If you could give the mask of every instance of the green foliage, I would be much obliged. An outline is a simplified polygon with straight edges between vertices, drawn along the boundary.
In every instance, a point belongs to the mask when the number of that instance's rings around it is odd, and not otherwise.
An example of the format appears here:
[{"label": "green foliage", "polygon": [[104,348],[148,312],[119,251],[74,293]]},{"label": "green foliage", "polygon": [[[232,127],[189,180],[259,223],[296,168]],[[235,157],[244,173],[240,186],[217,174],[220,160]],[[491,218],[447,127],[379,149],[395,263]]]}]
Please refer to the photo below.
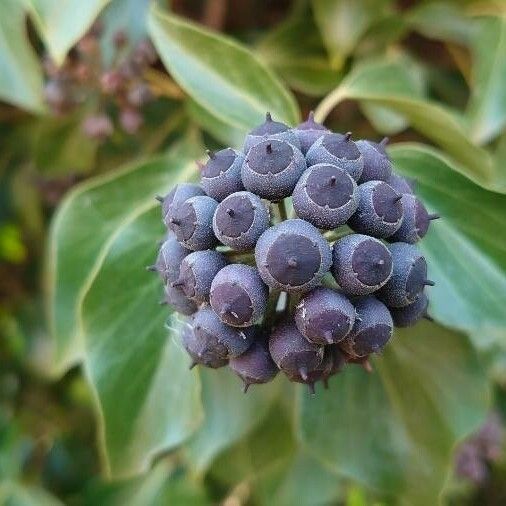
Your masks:
[{"label": "green foliage", "polygon": [[[57,64],[62,64],[66,55],[71,48],[86,32],[101,10],[110,0],[88,0],[84,2],[77,0],[67,0],[63,2],[56,0],[25,0],[33,20],[50,54]],[[58,22],[54,22],[56,18]]]},{"label": "green foliage", "polygon": [[4,0],[0,6],[0,99],[7,101],[25,109],[35,112],[41,112],[44,108],[42,98],[42,73],[34,52],[28,42],[24,24],[23,8],[20,2],[15,0]]},{"label": "green foliage", "polygon": [[298,122],[299,116],[296,104],[292,96],[267,67],[263,64],[246,48],[227,38],[217,35],[169,14],[154,6],[150,11],[149,25],[150,33],[164,63],[169,71],[191,98],[218,120],[246,133],[263,119],[267,110],[281,120],[293,125]]},{"label": "green foliage", "polygon": [[[492,402],[490,392],[493,379],[506,378],[506,238],[506,17],[500,2],[421,2],[405,11],[389,0],[300,1],[274,25],[239,27],[222,34],[164,8],[168,2],[5,0],[0,4],[0,98],[28,114],[1,106],[7,120],[12,110],[20,116],[1,127],[0,176],[6,203],[0,210],[8,225],[0,226],[0,259],[14,264],[42,257],[46,230],[30,235],[47,213],[47,202],[26,181],[60,182],[66,176],[91,177],[67,192],[51,220],[44,263],[45,298],[50,336],[40,329],[40,313],[28,323],[26,314],[39,305],[40,293],[10,315],[0,298],[0,328],[16,357],[5,369],[23,384],[36,383],[34,398],[40,397],[39,373],[51,377],[51,397],[61,395],[59,409],[74,415],[43,433],[47,439],[75,424],[82,410],[95,413],[99,465],[78,469],[83,476],[101,473],[113,482],[97,478],[75,489],[51,488],[49,478],[27,481],[22,456],[42,438],[29,421],[10,418],[0,397],[0,503],[57,504],[77,495],[83,504],[210,504],[229,498],[240,503],[288,505],[345,504],[435,504],[450,477],[454,446],[482,423]],[[157,304],[162,296],[159,279],[144,270],[153,261],[164,230],[154,196],[168,191],[177,182],[193,179],[205,146],[240,145],[245,135],[269,110],[275,119],[294,125],[312,108],[319,120],[362,136],[394,135],[389,151],[397,170],[416,181],[416,190],[431,211],[442,215],[421,244],[434,282],[429,311],[435,321],[397,333],[383,355],[374,360],[372,375],[353,365],[332,381],[329,392],[318,387],[316,398],[280,379],[242,395],[239,380],[229,371],[188,370],[189,360],[178,342],[182,321]],[[83,137],[82,120],[105,100],[95,94],[63,117],[31,116],[45,111],[40,57],[47,52],[59,65],[97,19],[102,23],[103,61],[118,64],[112,40],[119,28],[126,33],[125,54],[147,35],[161,60],[142,75],[155,97],[139,135],[115,134],[105,141]],[[67,384],[72,376],[84,377],[88,390],[78,395]],[[413,33],[434,45],[435,57],[406,35]],[[102,108],[116,121],[119,110],[110,104]],[[27,275],[32,286],[38,266],[35,260]],[[27,350],[35,350],[25,359],[18,359]],[[0,363],[0,395],[4,384]]]}]

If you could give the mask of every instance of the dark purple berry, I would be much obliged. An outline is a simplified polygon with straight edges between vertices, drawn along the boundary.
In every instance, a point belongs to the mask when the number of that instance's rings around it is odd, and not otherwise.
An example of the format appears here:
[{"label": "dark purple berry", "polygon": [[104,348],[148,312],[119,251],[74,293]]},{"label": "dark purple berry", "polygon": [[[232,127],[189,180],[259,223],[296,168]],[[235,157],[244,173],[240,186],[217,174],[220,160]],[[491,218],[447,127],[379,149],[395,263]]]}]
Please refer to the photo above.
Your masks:
[{"label": "dark purple berry", "polygon": [[176,234],[178,241],[186,247],[192,250],[205,250],[214,247],[218,242],[212,228],[212,222],[215,210],[218,204],[215,200],[207,196],[198,196],[187,199],[181,206],[174,210],[172,216],[169,220],[169,225],[172,231]]},{"label": "dark purple berry", "polygon": [[358,183],[364,183],[368,181],[388,181],[392,173],[392,164],[385,152],[382,145],[368,140],[357,140],[356,145],[364,158],[364,167]]},{"label": "dark purple berry", "polygon": [[394,323],[395,327],[407,327],[415,325],[419,320],[427,316],[428,297],[422,292],[414,302],[406,306],[399,308],[391,308],[390,310]]},{"label": "dark purple berry", "polygon": [[360,177],[363,169],[364,161],[362,156],[355,143],[351,139],[351,132],[344,135],[333,133],[328,133],[315,141],[306,154],[306,160],[308,166],[324,163],[335,165],[345,170],[356,182]]},{"label": "dark purple berry", "polygon": [[231,264],[220,270],[213,280],[210,293],[210,303],[215,312],[224,323],[238,327],[248,327],[258,322],[263,318],[267,305],[268,289],[260,277],[256,268],[241,264]]},{"label": "dark purple berry", "polygon": [[209,152],[209,160],[201,169],[201,184],[207,195],[220,202],[229,195],[244,189],[241,177],[241,170],[244,160],[244,154],[229,148],[218,151],[217,153]]},{"label": "dark purple berry", "polygon": [[357,208],[358,202],[357,186],[352,177],[344,170],[334,165],[326,164],[318,164],[310,167],[303,173],[294,190],[292,197],[293,206],[297,216],[322,229],[332,229],[344,224],[350,218]]},{"label": "dark purple berry", "polygon": [[257,330],[255,327],[241,328],[237,328],[229,326],[223,323],[209,306],[202,306],[197,313],[194,314],[191,321],[196,338],[206,342],[214,341],[221,346],[220,356],[223,358],[233,358],[238,356],[245,352],[250,347],[254,340]]},{"label": "dark purple berry", "polygon": [[174,287],[180,287],[188,298],[198,303],[208,301],[212,282],[217,273],[227,264],[225,257],[219,252],[212,250],[205,250],[191,253],[184,258],[181,264],[179,278],[170,285]]},{"label": "dark purple berry", "polygon": [[379,353],[384,347],[391,337],[393,330],[393,323],[392,318],[388,309],[385,305],[373,296],[369,296],[360,299],[355,302],[355,306],[357,315],[354,327],[348,336],[338,345],[352,358],[357,358],[366,357],[373,353]]},{"label": "dark purple berry", "polygon": [[319,381],[323,381],[325,386],[327,389],[327,382],[332,373],[334,366],[334,359],[333,355],[326,347],[324,351],[322,362],[316,368],[309,370],[299,369],[297,372],[283,371],[292,382],[300,383],[308,385],[309,390],[311,394],[315,395],[315,383]]},{"label": "dark purple berry", "polygon": [[414,192],[412,186],[409,181],[405,178],[395,173],[392,173],[387,181],[387,182],[397,193],[402,194],[413,194]]},{"label": "dark purple berry", "polygon": [[269,226],[270,220],[269,211],[262,201],[257,195],[245,191],[241,191],[233,194],[224,199],[217,207],[213,219],[213,229],[216,236],[222,243],[236,250],[241,251],[252,249],[255,245],[259,237]]},{"label": "dark purple berry", "polygon": [[293,132],[297,135],[301,148],[302,153],[306,154],[310,147],[321,137],[330,132],[327,128],[320,124],[315,121],[313,112],[311,111],[308,116],[308,119],[293,129]]},{"label": "dark purple berry", "polygon": [[331,252],[328,244],[318,230],[308,222],[298,219],[293,219],[282,222],[266,230],[259,238],[255,250],[255,259],[260,275],[266,284],[272,288],[290,292],[307,291],[318,285],[325,274],[330,269],[331,261]]},{"label": "dark purple berry", "polygon": [[278,372],[278,368],[272,359],[270,355],[266,339],[257,339],[252,344],[248,350],[238,357],[230,359],[229,364],[230,368],[241,378],[244,384],[243,391],[246,392],[251,384],[263,384],[272,381]]},{"label": "dark purple berry", "polygon": [[426,260],[416,246],[400,242],[387,246],[391,253],[393,266],[392,275],[388,281],[381,289],[378,293],[378,297],[389,307],[403,307],[413,303],[422,292],[426,285],[432,286],[434,282],[427,280],[427,267]]},{"label": "dark purple berry", "polygon": [[162,279],[165,284],[176,281],[179,276],[181,262],[191,251],[180,244],[177,240],[176,236],[171,231],[167,237],[160,247],[160,248],[156,262],[153,266],[148,267],[148,269],[159,273]]},{"label": "dark purple berry", "polygon": [[269,113],[267,113],[265,122],[251,131],[246,137],[243,151],[247,154],[251,148],[260,142],[267,140],[279,140],[288,142],[298,148],[300,147],[299,141],[296,134],[286,125],[283,123],[274,121]]},{"label": "dark purple berry", "polygon": [[431,221],[440,217],[437,215],[428,213],[425,207],[419,199],[413,195],[409,194],[404,194],[401,201],[403,206],[403,213],[404,217],[400,228],[387,240],[394,242],[405,242],[411,244],[415,243],[425,236],[428,230]]},{"label": "dark purple berry", "polygon": [[322,363],[324,354],[324,347],[310,342],[300,333],[294,323],[286,321],[274,329],[269,339],[269,350],[272,358],[278,367],[281,370],[290,377],[299,377],[304,381],[308,380],[310,373],[317,370]]},{"label": "dark purple berry", "polygon": [[182,329],[181,334],[182,344],[192,359],[192,363],[190,369],[199,364],[211,368],[219,368],[228,364],[228,351],[226,347],[218,341],[214,335],[210,333],[199,332],[198,337],[190,323],[185,323]]},{"label": "dark purple berry", "polygon": [[282,199],[291,195],[299,179],[306,168],[304,156],[297,147],[290,143],[279,140],[264,140],[252,147],[248,153],[242,168],[242,180],[246,189],[262,198],[274,201]]},{"label": "dark purple berry", "polygon": [[369,181],[358,186],[359,203],[356,212],[348,221],[348,225],[356,232],[370,235],[374,237],[383,238],[390,236],[398,230],[401,225],[403,217],[403,206],[401,201],[402,196],[386,183],[382,181]]},{"label": "dark purple berry", "polygon": [[355,295],[366,295],[374,292],[387,283],[392,273],[392,258],[388,248],[380,241],[367,235],[351,234],[336,241],[333,246],[333,256],[332,273],[336,281],[346,294]]},{"label": "dark purple berry", "polygon": [[334,290],[322,287],[317,287],[303,297],[297,306],[294,314],[295,322],[299,331],[310,341],[316,344],[325,345],[337,343],[347,336],[354,324],[355,318],[355,308],[345,296]]},{"label": "dark purple berry", "polygon": [[177,312],[184,315],[188,316],[196,312],[198,308],[194,301],[190,300],[181,289],[180,287],[173,287],[169,285],[165,287],[165,296],[164,303],[168,304]]},{"label": "dark purple berry", "polygon": [[180,208],[184,202],[190,198],[201,195],[205,195],[204,191],[199,185],[191,183],[179,183],[164,197],[156,197],[162,203],[162,218],[166,226],[170,228],[170,220],[173,216],[174,211]]}]

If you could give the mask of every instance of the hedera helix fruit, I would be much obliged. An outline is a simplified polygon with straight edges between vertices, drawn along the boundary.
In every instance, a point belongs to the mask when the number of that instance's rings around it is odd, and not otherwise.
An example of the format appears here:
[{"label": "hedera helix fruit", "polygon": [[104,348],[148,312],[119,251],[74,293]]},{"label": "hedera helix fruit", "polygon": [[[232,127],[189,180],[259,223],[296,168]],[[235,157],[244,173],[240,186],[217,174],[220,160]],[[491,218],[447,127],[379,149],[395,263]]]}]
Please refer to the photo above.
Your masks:
[{"label": "hedera helix fruit", "polygon": [[415,193],[412,183],[395,172],[386,150],[386,141],[352,140],[351,134],[333,133],[310,117],[293,129],[267,115],[266,121],[247,135],[242,153],[230,148],[208,153],[209,160],[200,166],[201,183],[179,183],[164,197],[157,197],[162,204],[162,220],[169,231],[160,245],[156,263],[147,269],[158,273],[164,285],[163,303],[182,316],[181,341],[191,358],[191,364],[211,368],[228,367],[243,381],[243,389],[270,382],[280,370],[289,381],[306,384],[313,393],[317,382],[327,385],[330,377],[342,371],[346,364],[361,364],[368,370],[370,354],[380,353],[391,339],[393,328],[414,325],[422,318],[428,318],[428,299],[425,287],[435,284],[428,279],[426,259],[414,243],[422,239],[437,216],[429,214]]}]

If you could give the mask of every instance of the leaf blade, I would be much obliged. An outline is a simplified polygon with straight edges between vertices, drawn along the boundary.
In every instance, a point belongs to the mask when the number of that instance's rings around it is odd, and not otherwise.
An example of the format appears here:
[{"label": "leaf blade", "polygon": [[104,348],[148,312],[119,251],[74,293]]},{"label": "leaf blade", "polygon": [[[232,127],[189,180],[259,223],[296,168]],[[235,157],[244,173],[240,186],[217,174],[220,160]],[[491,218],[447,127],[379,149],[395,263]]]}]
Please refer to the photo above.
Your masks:
[{"label": "leaf blade", "polygon": [[230,39],[218,35],[164,12],[154,4],[150,11],[148,25],[150,34],[164,64],[181,87],[202,107],[218,119],[240,130],[249,130],[262,121],[268,110],[278,119],[292,125],[298,122],[299,116],[295,100],[268,68],[255,57],[249,50]]}]

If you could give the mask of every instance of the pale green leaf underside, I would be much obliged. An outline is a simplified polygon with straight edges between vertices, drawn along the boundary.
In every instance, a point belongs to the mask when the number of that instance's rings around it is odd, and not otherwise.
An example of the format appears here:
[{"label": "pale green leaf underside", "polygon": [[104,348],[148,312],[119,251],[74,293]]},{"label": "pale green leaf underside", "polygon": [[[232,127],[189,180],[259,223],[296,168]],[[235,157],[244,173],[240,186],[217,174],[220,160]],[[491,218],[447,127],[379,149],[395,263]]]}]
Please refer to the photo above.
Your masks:
[{"label": "pale green leaf underside", "polygon": [[[197,371],[189,372],[189,358],[180,346],[177,338],[173,341],[163,326],[168,314],[167,308],[157,304],[163,294],[160,278],[145,270],[145,265],[152,263],[156,255],[156,245],[163,233],[158,206],[153,203],[149,209],[120,226],[95,279],[83,302],[82,309],[82,329],[85,347],[84,365],[86,373],[95,393],[100,421],[99,434],[106,470],[112,476],[129,476],[148,470],[152,458],[162,451],[178,445],[190,436],[203,420],[200,399],[200,386]],[[174,321],[174,336],[178,336],[177,326]]]},{"label": "pale green leaf underside", "polygon": [[25,0],[30,11],[35,25],[45,43],[50,54],[58,65],[62,64],[69,50],[87,31],[101,10],[111,0]]},{"label": "pale green leaf underside", "polygon": [[328,51],[336,67],[340,66],[355,47],[368,28],[385,14],[388,2],[384,0],[311,0],[316,20]]},{"label": "pale green leaf underside", "polygon": [[337,473],[351,478],[381,493],[400,497],[408,504],[435,504],[450,466],[451,450],[456,442],[478,426],[484,419],[489,401],[489,394],[486,379],[465,337],[430,323],[419,323],[413,330],[396,333],[383,355],[374,361],[375,373],[369,374],[357,367],[349,367],[333,381],[329,391],[319,391],[317,398],[310,398],[304,390],[300,389],[298,412],[299,420],[299,436],[306,449]]},{"label": "pale green leaf underside", "polygon": [[452,112],[435,103],[419,99],[407,93],[405,83],[409,76],[402,63],[394,60],[364,64],[359,66],[332,92],[322,101],[315,114],[318,120],[324,119],[333,108],[344,100],[353,100],[382,106],[403,115],[412,127],[444,149],[458,164],[459,169],[468,177],[482,186],[502,192],[506,191],[506,177],[501,167],[495,167],[492,158],[488,152],[472,143],[468,138],[465,130],[456,112]]},{"label": "pale green leaf underside", "polygon": [[468,112],[471,136],[477,143],[485,143],[491,140],[500,133],[506,123],[506,17],[487,17],[479,20],[477,33],[474,37],[472,46],[473,54],[473,72],[472,95]]},{"label": "pale green leaf underside", "polygon": [[268,110],[275,118],[292,125],[297,123],[299,118],[297,105],[293,97],[267,67],[245,47],[230,39],[212,32],[164,12],[154,4],[150,12],[148,25],[151,37],[165,66],[182,88],[203,108],[220,121],[242,131],[247,131],[261,123]]},{"label": "pale green leaf underside", "polygon": [[166,192],[178,180],[186,180],[195,170],[194,160],[201,154],[200,146],[188,141],[173,148],[166,158],[140,163],[82,184],[69,194],[54,218],[50,234],[47,273],[49,316],[53,338],[54,352],[54,372],[59,375],[83,356],[79,318],[82,300],[99,271],[111,245],[120,232],[121,227],[150,208],[156,194]]},{"label": "pale green leaf underside", "polygon": [[35,53],[30,45],[26,31],[23,3],[18,0],[3,0],[0,4],[0,100],[8,102],[33,112],[44,112],[44,106],[42,98],[43,81],[41,68]]},{"label": "pale green leaf underside", "polygon": [[205,470],[215,456],[242,438],[264,418],[273,401],[279,393],[278,388],[280,383],[276,382],[268,385],[252,386],[247,395],[242,392],[242,382],[227,368],[218,371],[201,369],[202,391],[202,400],[206,417],[205,423],[192,439],[187,446],[188,455],[193,467],[200,472]]},{"label": "pale green leaf underside", "polygon": [[506,237],[498,231],[506,229],[506,196],[488,191],[474,184],[459,174],[448,159],[433,149],[418,144],[401,144],[392,146],[390,153],[396,166],[403,174],[416,179],[416,192],[431,211],[441,214],[441,219],[433,222],[427,235],[419,244],[428,261],[430,277],[436,282],[436,286],[430,289],[430,314],[445,324],[471,333],[478,343],[496,338],[506,342],[506,314],[503,303],[506,298]]}]

